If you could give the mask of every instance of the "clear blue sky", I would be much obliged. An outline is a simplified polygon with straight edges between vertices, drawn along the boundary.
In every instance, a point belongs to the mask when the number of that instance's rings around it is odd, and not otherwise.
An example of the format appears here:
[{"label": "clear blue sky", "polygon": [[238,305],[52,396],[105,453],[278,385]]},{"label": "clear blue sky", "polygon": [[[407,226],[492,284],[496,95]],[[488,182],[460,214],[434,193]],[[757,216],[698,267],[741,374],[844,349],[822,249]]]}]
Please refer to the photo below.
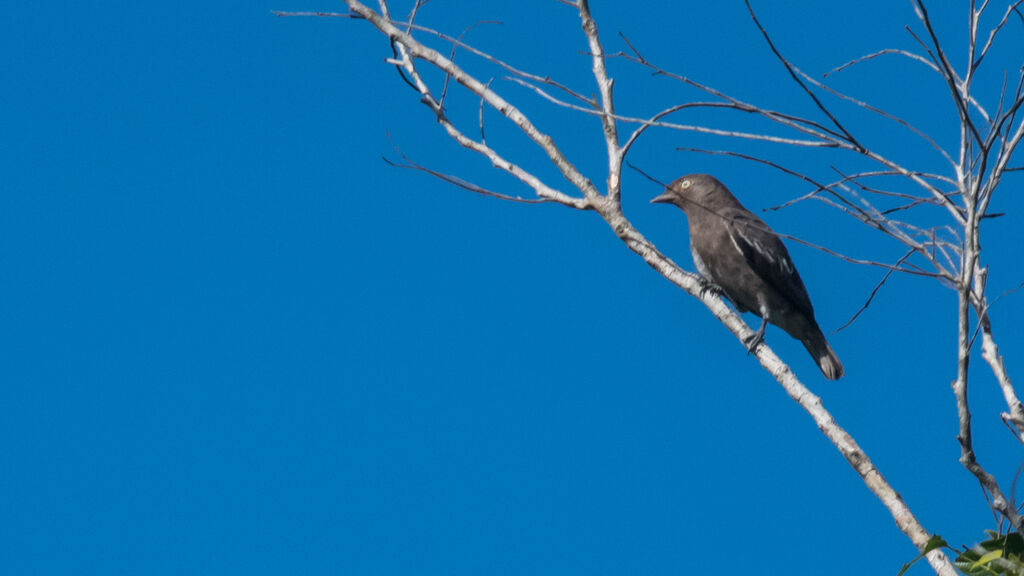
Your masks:
[{"label": "clear blue sky", "polygon": [[[893,574],[916,553],[884,509],[808,418],[708,312],[626,250],[595,215],[553,206],[524,206],[476,196],[421,174],[385,166],[393,141],[420,163],[517,195],[528,191],[449,141],[390,66],[388,42],[363,21],[271,17],[270,10],[343,10],[342,2],[237,1],[11,4],[0,19],[0,169],[5,183],[0,198],[0,572],[7,574],[683,574],[716,570],[796,574]],[[840,382],[825,382],[797,342],[770,328],[768,340],[852,433],[928,528],[957,543],[973,543],[995,525],[975,481],[956,461],[954,294],[930,280],[894,277],[855,326],[830,337],[848,372]],[[812,110],[768,52],[741,2],[594,2],[593,8],[609,51],[622,50],[621,30],[653,61],[745,99],[808,115]],[[504,22],[471,32],[467,40],[590,94],[594,89],[579,23],[570,7],[548,0],[509,3],[433,0],[420,21],[454,33],[482,18]],[[909,2],[756,2],[760,17],[792,60],[814,75],[879,48],[916,48],[903,26],[915,22]],[[675,132],[642,139],[630,159],[665,182],[688,172],[714,172],[754,211],[809,191],[789,177],[738,161],[674,151],[683,145],[756,150],[825,179],[842,158],[814,152],[759,148]],[[947,145],[958,137],[943,84],[920,65],[890,57],[837,76],[834,85],[910,118]],[[857,310],[882,274],[791,244],[824,329],[835,329]],[[459,55],[548,130],[595,183],[606,177],[599,123],[552,107],[466,56]],[[902,251],[819,203],[764,215],[775,229],[861,257],[894,261]],[[984,244],[993,296],[1024,280],[1019,257],[1020,175],[1007,178]],[[979,457],[1008,488],[1022,455],[998,420],[1002,400],[979,359],[972,393]],[[689,268],[684,218],[675,210],[646,203],[660,191],[638,175],[625,175],[625,213],[663,250]],[[621,113],[641,116],[700,95],[617,61],[613,67]],[[865,139],[911,164],[940,168],[934,153],[899,129],[840,106]],[[1023,295],[1002,299],[993,313],[1010,372],[1021,381]],[[535,151],[492,115],[488,119],[488,140],[562,187]],[[978,86],[989,104],[1023,35],[1014,21]],[[934,6],[934,17],[952,44],[965,37],[965,5],[953,13]],[[455,95],[452,116],[474,122],[476,101]],[[744,117],[679,117],[741,127]]]}]

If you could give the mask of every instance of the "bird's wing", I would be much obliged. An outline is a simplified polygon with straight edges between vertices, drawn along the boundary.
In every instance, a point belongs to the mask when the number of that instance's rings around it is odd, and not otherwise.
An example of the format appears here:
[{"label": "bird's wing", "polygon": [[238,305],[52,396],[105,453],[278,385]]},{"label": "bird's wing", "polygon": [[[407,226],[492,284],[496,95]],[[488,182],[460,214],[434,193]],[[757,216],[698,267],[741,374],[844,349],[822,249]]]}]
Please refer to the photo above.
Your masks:
[{"label": "bird's wing", "polygon": [[750,266],[761,278],[806,315],[813,318],[813,308],[806,289],[783,242],[766,224],[754,215],[746,211],[738,211],[726,219],[730,238]]}]

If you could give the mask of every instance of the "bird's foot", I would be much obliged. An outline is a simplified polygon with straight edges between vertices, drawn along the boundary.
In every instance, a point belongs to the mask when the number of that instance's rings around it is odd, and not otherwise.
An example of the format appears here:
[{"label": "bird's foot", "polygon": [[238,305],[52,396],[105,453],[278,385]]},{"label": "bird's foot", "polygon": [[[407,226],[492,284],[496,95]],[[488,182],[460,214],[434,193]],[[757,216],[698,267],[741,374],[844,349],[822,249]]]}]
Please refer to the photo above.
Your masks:
[{"label": "bird's foot", "polygon": [[760,344],[764,342],[765,326],[763,325],[753,334],[744,340],[744,344],[747,350],[748,355],[754,352],[755,348]]},{"label": "bird's foot", "polygon": [[700,283],[701,285],[699,290],[699,294],[702,299],[709,292],[715,296],[723,296],[723,289],[717,284],[709,280],[701,278]]}]

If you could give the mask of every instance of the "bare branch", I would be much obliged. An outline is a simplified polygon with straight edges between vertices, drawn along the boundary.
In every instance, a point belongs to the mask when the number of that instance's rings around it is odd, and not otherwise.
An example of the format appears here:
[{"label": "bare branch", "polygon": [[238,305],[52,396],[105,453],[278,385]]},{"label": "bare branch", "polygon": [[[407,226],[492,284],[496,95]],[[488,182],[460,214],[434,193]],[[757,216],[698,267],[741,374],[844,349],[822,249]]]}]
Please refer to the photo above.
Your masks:
[{"label": "bare branch", "polygon": [[[415,82],[418,90],[422,93],[424,103],[433,110],[437,117],[437,121],[443,126],[449,135],[461,145],[488,158],[496,168],[506,171],[535,190],[539,197],[551,200],[578,209],[589,209],[589,203],[586,199],[574,198],[551,188],[545,184],[537,177],[505,159],[493,149],[482,142],[476,142],[466,136],[447,119],[440,105],[433,97],[420,76],[411,60],[406,57],[404,61],[397,63],[406,70]],[[406,49],[404,44],[397,44],[404,55]]]},{"label": "bare branch", "polygon": [[970,132],[977,143],[982,145],[982,138],[971,118],[959,86],[961,81],[948,60],[933,28],[927,11],[922,0],[914,0],[917,16],[924,26],[930,37],[935,50],[934,55],[942,76],[945,80],[956,105],[962,123]]},{"label": "bare branch", "polygon": [[752,19],[764,37],[770,48],[777,58],[785,67],[793,79],[814,102],[818,109],[824,113],[843,134],[846,140],[859,150],[863,150],[863,148],[856,139],[838,120],[817,97],[803,82],[800,78],[801,74],[781,53],[774,44],[766,30],[760,23],[757,18],[751,5],[749,0],[744,0]]},{"label": "bare branch", "polygon": [[654,75],[662,76],[675,80],[712,95],[732,105],[736,110],[760,115],[777,123],[830,143],[830,147],[838,147],[852,150],[856,150],[854,146],[840,133],[812,120],[762,108],[739,100],[709,86],[702,84],[691,79],[668,71],[652,63],[640,54],[632,43],[623,34],[623,38],[633,52],[632,56],[622,52],[608,56],[622,58],[641,65],[653,71]]},{"label": "bare branch", "polygon": [[[484,119],[485,99],[481,97],[479,102],[478,121],[480,132],[480,141],[482,144],[486,144],[486,138],[484,124]],[[489,90],[494,78],[488,80],[485,86]]]},{"label": "bare branch", "polygon": [[317,12],[305,11],[295,12],[271,10],[272,14],[277,17],[319,17],[336,18],[359,19],[363,18],[357,14],[351,13],[323,12]]},{"label": "bare branch", "polygon": [[[466,34],[478,26],[486,24],[501,24],[501,21],[494,21],[489,20],[485,21],[479,21],[472,24],[463,30],[458,37],[458,43],[452,43],[452,47],[449,56],[449,60],[455,61],[456,51]],[[448,91],[451,76],[446,74],[441,96],[439,100],[442,106],[442,108]],[[422,3],[418,0],[408,21],[407,34],[412,27],[416,12]],[[490,81],[486,86],[490,87]]]},{"label": "bare branch", "polygon": [[[746,139],[809,147],[838,147],[835,143],[825,140],[802,140],[778,137],[769,135],[717,129],[696,125],[689,125],[664,122],[652,119],[647,119],[618,115],[614,115],[615,120],[622,122],[640,124],[644,126],[656,127],[710,134]],[[506,79],[512,81],[532,90],[545,99],[557,105],[590,115],[601,115],[601,112],[576,105],[557,99],[539,87],[519,78],[507,77]],[[736,109],[742,109],[731,103],[715,103],[702,102],[688,104],[678,109],[693,107],[712,107]]]},{"label": "bare branch", "polygon": [[654,177],[628,161],[625,163],[632,169],[637,172],[649,181],[655,184],[664,189],[669,187],[669,185],[665,183]]},{"label": "bare branch", "polygon": [[504,158],[490,147],[481,142],[475,142],[464,135],[452,124],[447,119],[442,117],[439,121],[451,137],[456,140],[459,144],[488,158],[495,167],[509,173],[535,190],[539,197],[559,203],[577,209],[590,209],[590,203],[584,198],[576,198],[554,189],[543,183],[540,179]]},{"label": "bare branch", "polygon": [[633,132],[622,147],[621,151],[623,158],[627,155],[632,146],[645,131],[662,118],[673,113],[693,106],[690,102],[670,107],[657,113],[648,120],[644,122],[636,129]]},{"label": "bare branch", "polygon": [[[495,57],[464,42],[459,38],[454,37],[424,26],[407,23],[399,23],[413,30],[424,32],[452,44],[501,68],[513,75],[556,88],[577,100],[596,109],[598,105],[595,101],[548,77],[530,73],[515,67],[502,60]],[[501,23],[497,21],[483,21],[487,23]]]},{"label": "bare branch", "polygon": [[994,300],[989,306],[978,293],[973,300],[973,304],[982,336],[982,356],[990,368],[1002,392],[1009,411],[1002,418],[1012,424],[1012,428],[1018,441],[1024,444],[1024,404],[1021,403],[1006,369],[1004,360],[995,341],[989,312],[990,308],[1005,296],[1024,287],[1024,282],[1016,287],[1006,291]]},{"label": "bare branch", "polygon": [[993,43],[996,36],[1006,23],[1011,13],[1017,10],[1024,0],[1018,0],[1008,7],[1001,20],[990,32],[987,40],[977,57],[972,63],[972,68],[977,69],[987,54]]},{"label": "bare branch", "polygon": [[[431,0],[416,0],[413,7],[410,12],[406,19],[410,26],[414,23],[419,10],[423,6]],[[407,27],[406,32],[408,33],[411,29]],[[472,26],[476,26],[471,24],[470,29]]]},{"label": "bare branch", "polygon": [[[399,40],[404,52],[408,51],[409,57],[423,59],[448,74],[473,93],[485,99],[488,104],[519,127],[550,159],[566,179],[589,199],[597,199],[600,195],[594,185],[573,166],[555,144],[552,138],[535,127],[531,121],[516,108],[482,83],[436,51],[423,45],[407,34],[398,29],[394,24],[356,0],[346,0],[350,10],[361,15],[390,38]],[[585,206],[586,202],[555,191],[521,169],[502,158],[490,148],[467,138],[446,120],[424,84],[418,79],[417,85],[447,131],[464,146],[487,156],[502,169],[515,175],[536,190],[541,197],[552,197],[565,204],[576,207]],[[415,70],[410,59],[406,58],[407,70]]]},{"label": "bare branch", "polygon": [[555,200],[548,198],[527,199],[517,196],[512,196],[492,191],[479,186],[452,175],[445,174],[428,168],[412,161],[395,145],[394,149],[404,162],[396,163],[383,156],[384,162],[393,167],[421,171],[450,184],[478,194],[514,202],[532,204],[555,202]]},{"label": "bare branch", "polygon": [[[623,215],[618,199],[610,193],[618,184],[609,181],[609,196],[604,196],[571,164],[549,136],[541,132],[517,109],[495,92],[489,84],[482,83],[436,51],[423,45],[389,19],[386,13],[378,14],[356,0],[345,0],[351,11],[366,19],[397,45],[399,54],[392,63],[403,68],[447,134],[465,147],[487,157],[498,167],[530,185],[540,197],[581,209],[593,210],[603,218],[618,238],[660,274],[700,301],[742,342],[755,333],[718,296],[703,290],[702,282],[696,275],[683,271],[642,236]],[[481,139],[477,141],[469,138],[454,126],[415,67],[420,60],[429,63],[474,94],[514,124],[543,151],[566,179],[583,194],[584,198],[575,198],[551,189],[527,172],[507,161]],[[838,425],[822,405],[821,400],[807,389],[768,346],[758,346],[753,354],[813,420],[891,513],[898,526],[920,550],[928,544],[929,536],[900,497],[885,480],[850,435]],[[640,125],[626,144],[631,145],[648,127],[659,126],[804,146],[833,147],[856,151],[931,190],[936,187],[919,175],[863,148],[831,117],[840,130],[836,132],[812,122],[760,109],[708,90],[734,109],[758,114],[816,140],[804,140],[664,123],[661,118],[678,110],[668,109],[649,119],[623,118],[615,114],[612,104],[611,81],[606,72],[595,71],[595,78],[602,88],[601,99],[589,112],[600,116],[604,125],[627,121]],[[586,0],[578,0],[576,4],[589,40],[595,68],[603,67],[605,56],[599,46],[593,47],[597,27],[588,32]],[[943,576],[954,574],[954,570],[940,550],[933,550],[927,555],[931,565]],[[454,177],[430,170],[423,171],[478,193],[483,189]],[[531,85],[539,93],[545,93],[536,84],[548,84],[543,78],[517,74],[504,65],[524,85]],[[909,271],[930,275],[903,261],[899,266]],[[609,145],[610,156],[622,157],[626,148],[616,149],[613,156]],[[584,109],[593,101],[580,98],[584,105],[570,104]],[[615,174],[614,164],[610,164],[610,180]],[[845,208],[853,211],[856,207],[851,204]],[[382,13],[387,7],[382,1]]]},{"label": "bare branch", "polygon": [[[864,171],[848,175],[847,178],[851,180],[860,180],[866,178],[870,178],[890,176],[904,176],[901,172],[890,170],[878,170],[874,171]],[[876,188],[870,188],[862,184],[860,184],[865,191],[869,191],[876,194],[898,198],[913,199],[925,201],[933,201],[934,199],[927,197],[922,197],[909,194],[888,191]],[[958,183],[951,178],[939,174],[924,172],[914,172],[913,174],[927,179],[942,182],[955,187]],[[944,194],[946,197],[951,198],[959,195],[959,191],[955,191]]]},{"label": "bare branch", "polygon": [[797,237],[776,232],[779,236],[820,251],[837,258],[841,259],[850,263],[881,268],[889,271],[905,273],[910,275],[933,278],[944,278],[943,274],[925,271],[916,267],[910,268],[898,265],[892,265],[880,262],[855,258],[847,256],[823,246],[817,245]]},{"label": "bare branch", "polygon": [[878,108],[872,106],[862,101],[842,93],[820,82],[799,70],[794,68],[794,70],[812,84],[840,98],[876,114],[893,121],[906,128],[923,139],[927,142],[946,159],[951,166],[955,167],[956,164],[946,151],[935,142],[932,138],[903,119]]},{"label": "bare branch", "polygon": [[831,332],[831,334],[835,334],[849,327],[869,306],[878,292],[892,274],[907,259],[916,252],[912,248],[903,255],[885,274],[880,281],[873,289],[864,304],[851,316],[847,322]]},{"label": "bare branch", "polygon": [[753,135],[748,133],[717,130],[702,127],[698,128],[654,121],[652,125],[675,129],[692,130],[698,132],[807,147],[838,148],[856,152],[909,179],[925,190],[945,206],[946,210],[958,223],[963,224],[965,220],[958,207],[951,203],[942,191],[921,177],[918,172],[910,170],[878,153],[853,142],[813,121],[768,110],[738,100],[688,78],[668,72],[650,62],[626,39],[627,44],[633,52],[633,56],[622,52],[621,57],[649,68],[659,75],[663,75],[718,97],[732,105],[737,110],[760,115],[776,123],[798,131],[820,140],[819,142]]},{"label": "bare branch", "polygon": [[[925,43],[909,26],[903,27],[912,37],[925,51],[931,59],[930,67],[934,69],[945,81],[946,79],[943,70],[939,67],[937,58],[929,47]],[[983,116],[986,122],[990,122],[988,112],[972,97],[970,97],[970,104],[974,106],[977,111]],[[954,74],[957,84],[960,82],[959,77]]]},{"label": "bare branch", "polygon": [[[956,397],[959,426],[958,440],[961,446],[961,452],[960,463],[975,476],[984,491],[991,495],[991,507],[1005,517],[1018,532],[1022,529],[1022,519],[1012,502],[1007,499],[995,478],[978,463],[973,447],[971,420],[971,415],[968,404],[967,393],[966,365],[966,360],[961,362],[962,368],[957,380],[953,384],[953,389]],[[966,346],[966,342],[962,342],[962,347]],[[961,354],[966,352],[961,348]],[[1013,386],[1008,386],[1011,391]],[[1018,408],[1020,403],[1017,401]]]},{"label": "bare branch", "polygon": [[[880,171],[866,171],[843,176],[841,180],[826,185],[823,189],[834,189],[848,182],[865,178],[887,176],[903,176],[901,172],[890,170],[882,170]],[[938,202],[932,199],[901,193],[892,192],[874,188],[869,188],[858,182],[862,189],[880,195],[921,201],[938,204]],[[788,201],[779,205],[765,209],[773,211],[785,208],[813,197],[822,190],[815,191]],[[946,182],[955,187],[956,183],[949,178],[941,175],[922,172],[914,172],[914,176]],[[953,196],[958,193],[949,193],[945,196]],[[832,167],[835,172],[842,174],[836,168]]]},{"label": "bare branch", "polygon": [[901,55],[924,64],[936,72],[939,72],[939,68],[933,63],[927,59],[917,54],[905,50],[895,49],[884,49],[855,59],[845,63],[825,73],[824,76],[826,77],[834,73],[837,73],[862,62],[871,60],[880,56],[890,54],[894,54]]},{"label": "bare branch", "polygon": [[873,160],[899,174],[906,177],[923,188],[927,191],[942,204],[957,223],[962,225],[967,222],[960,208],[950,201],[948,195],[922,177],[919,172],[907,169],[901,165],[886,158],[870,150],[865,150],[863,155]]},{"label": "bare branch", "polygon": [[607,196],[612,201],[618,203],[621,189],[621,172],[622,156],[620,152],[613,97],[613,80],[608,76],[605,61],[604,49],[600,41],[596,23],[591,14],[588,0],[577,0],[577,7],[583,30],[587,38],[592,58],[592,72],[599,88],[601,107],[601,120],[606,144],[608,161]]},{"label": "bare branch", "polygon": [[[858,199],[865,206],[864,215],[864,222],[874,228],[892,237],[909,248],[913,248],[922,256],[927,259],[937,272],[935,277],[946,279],[951,282],[955,280],[953,274],[945,269],[942,264],[935,259],[933,254],[928,251],[927,247],[906,234],[903,229],[908,227],[916,229],[908,224],[889,218],[870,203],[867,199],[862,197],[852,188],[841,186],[845,191]],[[838,174],[845,177],[843,173],[833,167]],[[853,178],[854,183],[859,186],[858,182]]]},{"label": "bare branch", "polygon": [[[933,257],[936,250],[943,256],[950,270],[956,270],[956,264],[953,259],[947,251],[945,245],[936,242],[934,235],[931,244],[933,248]],[[954,246],[953,250],[959,257],[960,251],[958,247]]]}]

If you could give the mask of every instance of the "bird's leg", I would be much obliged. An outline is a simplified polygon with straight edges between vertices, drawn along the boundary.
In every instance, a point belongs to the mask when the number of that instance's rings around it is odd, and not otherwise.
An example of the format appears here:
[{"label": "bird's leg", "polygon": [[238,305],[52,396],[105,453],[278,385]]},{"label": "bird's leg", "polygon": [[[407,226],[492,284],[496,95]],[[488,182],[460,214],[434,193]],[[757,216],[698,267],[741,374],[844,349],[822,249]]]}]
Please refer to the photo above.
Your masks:
[{"label": "bird's leg", "polygon": [[752,353],[756,347],[764,341],[764,337],[769,316],[766,306],[761,306],[760,314],[762,320],[760,326],[756,332],[745,340],[744,343],[746,346],[748,354]]}]

